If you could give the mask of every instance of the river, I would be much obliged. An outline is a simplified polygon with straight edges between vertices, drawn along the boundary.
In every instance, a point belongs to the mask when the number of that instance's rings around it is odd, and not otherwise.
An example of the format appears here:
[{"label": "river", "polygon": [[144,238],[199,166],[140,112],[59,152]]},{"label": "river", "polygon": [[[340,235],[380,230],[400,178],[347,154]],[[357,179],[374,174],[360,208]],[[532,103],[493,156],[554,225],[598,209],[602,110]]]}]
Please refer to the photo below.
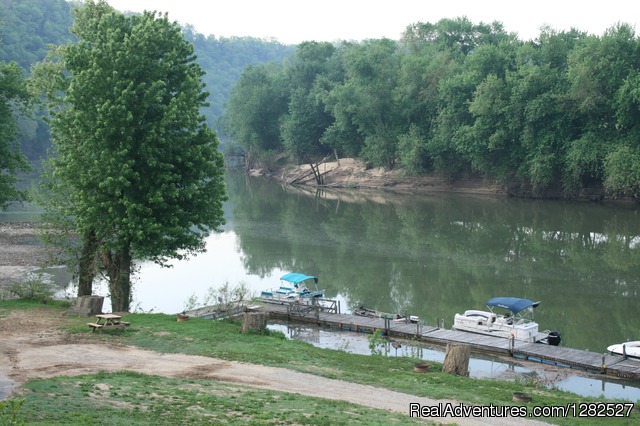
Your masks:
[{"label": "river", "polygon": [[343,312],[361,306],[384,311],[418,315],[426,324],[452,326],[454,313],[470,309],[483,309],[486,300],[495,296],[512,296],[541,301],[535,317],[541,329],[556,329],[562,333],[562,345],[604,353],[609,344],[640,339],[637,325],[640,319],[640,229],[639,210],[630,206],[562,201],[527,200],[438,193],[416,195],[383,191],[340,190],[332,191],[286,187],[265,179],[230,173],[227,178],[229,200],[224,205],[226,222],[221,231],[207,238],[207,252],[186,260],[171,262],[171,269],[142,262],[135,279],[132,309],[139,311],[173,313],[182,311],[195,300],[203,304],[208,291],[227,283],[232,287],[242,282],[256,295],[263,289],[278,285],[280,275],[294,271],[318,276],[328,298],[340,299]]},{"label": "river", "polygon": [[134,307],[146,311],[174,313],[183,310],[192,295],[202,301],[209,288],[218,288],[226,282],[233,286],[243,281],[256,295],[262,289],[277,285],[282,274],[293,271],[317,276],[328,297],[340,299],[343,310],[363,306],[384,311],[415,314],[428,324],[443,323],[450,328],[455,313],[470,309],[482,309],[489,298],[496,296],[515,296],[542,302],[534,316],[542,329],[560,329],[565,346],[602,352],[612,343],[640,339],[637,325],[640,319],[640,223],[637,210],[628,206],[438,194],[413,195],[382,192],[305,190],[281,186],[269,180],[231,174],[227,180],[229,200],[225,205],[226,223],[221,232],[207,238],[207,252],[187,260],[172,262],[172,268],[164,268],[148,263],[142,263],[134,285]]}]

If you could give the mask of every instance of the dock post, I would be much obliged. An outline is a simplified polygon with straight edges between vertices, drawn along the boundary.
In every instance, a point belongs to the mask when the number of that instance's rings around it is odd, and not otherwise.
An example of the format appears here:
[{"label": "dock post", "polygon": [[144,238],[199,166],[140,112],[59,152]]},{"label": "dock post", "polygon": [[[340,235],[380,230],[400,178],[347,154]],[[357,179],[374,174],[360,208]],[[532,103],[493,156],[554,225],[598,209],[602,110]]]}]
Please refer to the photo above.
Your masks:
[{"label": "dock post", "polygon": [[388,335],[389,335],[390,325],[390,318],[386,317],[384,319],[385,334]]},{"label": "dock post", "polygon": [[444,320],[442,317],[440,320],[439,328],[445,329],[444,328]]},{"label": "dock post", "polygon": [[453,344],[449,343],[446,347],[445,359],[442,368],[442,372],[464,376],[468,376],[469,372],[468,368],[470,356],[470,346],[465,344]]}]

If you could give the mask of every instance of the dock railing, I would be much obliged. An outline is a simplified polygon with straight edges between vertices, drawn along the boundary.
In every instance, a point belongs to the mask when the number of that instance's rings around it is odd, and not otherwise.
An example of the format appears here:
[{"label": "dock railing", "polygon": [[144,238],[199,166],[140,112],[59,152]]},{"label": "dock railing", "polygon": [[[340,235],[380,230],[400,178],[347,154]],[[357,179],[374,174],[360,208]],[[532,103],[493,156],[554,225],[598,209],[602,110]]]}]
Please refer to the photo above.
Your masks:
[{"label": "dock railing", "polygon": [[340,313],[340,302],[337,300],[321,298],[312,298],[307,303],[291,303],[287,305],[287,314],[289,317],[294,316],[306,316],[312,312],[317,320],[320,318],[320,313],[323,312],[336,314]]}]

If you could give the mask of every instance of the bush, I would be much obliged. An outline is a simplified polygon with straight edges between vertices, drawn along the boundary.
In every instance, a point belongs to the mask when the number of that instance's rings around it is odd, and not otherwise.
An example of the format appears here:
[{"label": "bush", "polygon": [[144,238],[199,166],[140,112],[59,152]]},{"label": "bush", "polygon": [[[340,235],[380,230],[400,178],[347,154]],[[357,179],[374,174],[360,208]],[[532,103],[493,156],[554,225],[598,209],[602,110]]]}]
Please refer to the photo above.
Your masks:
[{"label": "bush", "polygon": [[8,288],[9,292],[14,294],[21,299],[35,301],[41,303],[48,303],[52,301],[55,291],[50,281],[43,274],[31,274],[25,282],[21,283],[15,283]]}]

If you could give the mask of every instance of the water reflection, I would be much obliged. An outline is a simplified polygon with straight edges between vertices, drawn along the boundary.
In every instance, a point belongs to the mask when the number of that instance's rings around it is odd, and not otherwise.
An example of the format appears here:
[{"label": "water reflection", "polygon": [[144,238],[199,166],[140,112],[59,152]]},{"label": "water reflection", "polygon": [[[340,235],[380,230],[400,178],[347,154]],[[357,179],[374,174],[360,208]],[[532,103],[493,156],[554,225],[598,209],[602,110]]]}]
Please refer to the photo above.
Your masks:
[{"label": "water reflection", "polygon": [[226,224],[223,233],[211,236],[207,241],[208,252],[186,261],[173,262],[173,268],[167,269],[146,263],[142,264],[135,287],[134,305],[145,311],[179,312],[190,295],[203,296],[209,288],[243,281],[256,293],[277,283],[280,275],[294,270],[318,276],[329,297],[343,297],[343,310],[362,306],[388,312],[406,312],[418,316],[428,324],[443,323],[450,328],[455,312],[484,308],[484,302],[493,296],[514,296],[543,301],[535,314],[541,329],[559,329],[565,346],[601,352],[610,344],[639,339],[637,329],[640,313],[637,308],[640,296],[639,222],[637,211],[630,207],[550,201],[540,201],[448,195],[408,195],[383,192],[343,191],[306,191],[281,186],[267,180],[231,174],[227,180],[229,200],[225,205]]},{"label": "water reflection", "polygon": [[485,301],[494,296],[517,296],[543,301],[536,315],[542,329],[560,329],[566,346],[601,351],[610,343],[637,339],[635,324],[640,316],[637,308],[640,285],[640,264],[637,244],[640,228],[636,210],[627,207],[577,203],[504,199],[449,195],[409,195],[352,191],[306,193],[258,179],[235,178],[228,181],[233,203],[233,229],[238,234],[245,270],[260,276],[276,268],[300,270],[320,276],[330,295],[342,293],[352,308],[362,305],[387,312],[408,312],[418,315],[432,325],[443,319],[447,327],[451,325],[454,314],[472,308],[483,308]]},{"label": "water reflection", "polygon": [[[475,378],[489,378],[501,380],[513,380],[534,381],[547,387],[562,390],[589,397],[603,397],[611,399],[622,399],[635,402],[640,400],[640,388],[634,384],[628,384],[623,382],[577,375],[575,370],[564,368],[542,367],[535,369],[526,368],[504,359],[494,359],[490,357],[481,358],[474,355],[469,361],[469,376]],[[327,329],[322,329],[318,327],[277,323],[270,323],[267,328],[280,331],[286,335],[288,339],[308,342],[320,348],[334,349],[356,354],[371,355],[367,334]],[[443,348],[414,346],[403,342],[401,347],[396,350],[389,344],[386,349],[386,356],[401,356],[419,358],[427,361],[444,362],[445,354]]]}]

